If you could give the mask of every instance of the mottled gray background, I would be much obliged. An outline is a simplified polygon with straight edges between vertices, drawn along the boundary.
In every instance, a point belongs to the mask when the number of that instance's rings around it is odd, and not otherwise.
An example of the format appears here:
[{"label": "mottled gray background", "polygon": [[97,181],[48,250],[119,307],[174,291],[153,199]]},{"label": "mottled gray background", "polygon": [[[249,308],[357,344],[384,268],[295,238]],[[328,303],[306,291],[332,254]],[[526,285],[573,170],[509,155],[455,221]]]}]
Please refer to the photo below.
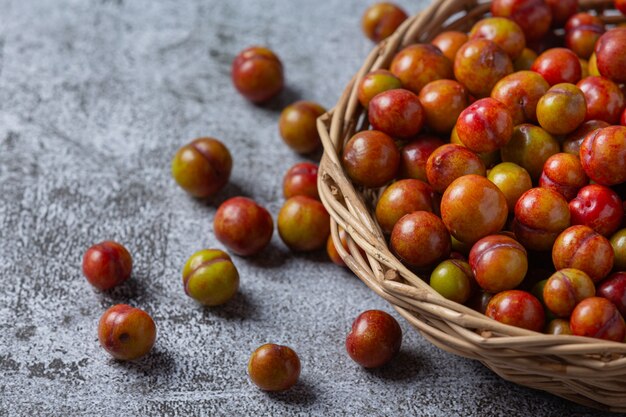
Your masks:
[{"label": "mottled gray background", "polygon": [[[211,231],[216,204],[233,195],[252,196],[276,215],[282,203],[280,183],[285,169],[301,159],[282,144],[276,129],[280,108],[298,98],[311,99],[331,107],[372,46],[360,33],[359,18],[368,2],[358,0],[280,1],[28,0],[0,0],[0,415],[60,416],[123,415],[403,415],[585,415],[592,411],[503,381],[479,364],[435,349],[402,321],[405,338],[400,356],[388,367],[374,371],[362,370],[347,357],[343,342],[351,322],[362,310],[373,308],[392,310],[350,273],[329,263],[324,253],[304,256],[291,256],[275,235],[270,248],[254,259],[235,258],[242,280],[240,295],[222,308],[201,308],[184,295],[179,271],[189,255],[200,248],[219,247]],[[191,199],[176,187],[169,173],[170,158],[180,145],[200,135],[213,135],[229,145],[235,161],[231,183],[211,205]],[[154,353],[137,363],[115,363],[98,345],[95,326],[104,309],[117,302],[129,303],[151,312],[159,328]],[[279,54],[285,64],[288,88],[279,99],[264,108],[250,105],[234,92],[229,79],[230,64],[236,52],[252,44],[267,44]],[[251,351],[265,341],[291,345],[300,355],[303,368],[300,383],[288,393],[269,395],[258,390],[246,379],[246,364]],[[136,267],[131,281],[107,295],[95,292],[81,275],[80,261],[86,247],[103,239],[118,239],[132,251]],[[412,14],[425,5],[425,1],[400,1]]]}]

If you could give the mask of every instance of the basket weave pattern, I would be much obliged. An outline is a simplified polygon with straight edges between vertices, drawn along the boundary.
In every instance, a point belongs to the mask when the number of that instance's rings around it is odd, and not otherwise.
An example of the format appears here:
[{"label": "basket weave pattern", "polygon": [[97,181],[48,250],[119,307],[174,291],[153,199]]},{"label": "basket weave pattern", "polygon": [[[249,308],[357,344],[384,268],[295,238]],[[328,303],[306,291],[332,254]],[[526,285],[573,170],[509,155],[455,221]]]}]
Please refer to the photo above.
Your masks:
[{"label": "basket weave pattern", "polygon": [[[357,86],[364,75],[371,71],[388,67],[394,55],[408,44],[429,41],[444,30],[467,30],[489,12],[490,2],[463,0],[435,0],[428,8],[404,22],[395,34],[374,48],[361,68],[348,85],[333,110],[317,120],[325,151],[321,162],[318,183],[321,199],[331,216],[331,234],[340,255],[349,268],[374,291],[386,300],[431,343],[451,353],[478,360],[503,378],[521,385],[546,391],[584,405],[613,411],[626,412],[626,344],[581,337],[547,335],[499,323],[469,308],[443,298],[425,282],[400,262],[388,248],[385,238],[373,216],[372,209],[380,191],[357,188],[350,182],[341,166],[342,147],[353,134],[368,127],[367,116],[357,98]],[[581,10],[595,10],[606,23],[624,22],[624,16],[604,12],[612,8],[612,0],[581,0]],[[338,236],[338,225],[347,231],[348,250],[344,250]]]}]

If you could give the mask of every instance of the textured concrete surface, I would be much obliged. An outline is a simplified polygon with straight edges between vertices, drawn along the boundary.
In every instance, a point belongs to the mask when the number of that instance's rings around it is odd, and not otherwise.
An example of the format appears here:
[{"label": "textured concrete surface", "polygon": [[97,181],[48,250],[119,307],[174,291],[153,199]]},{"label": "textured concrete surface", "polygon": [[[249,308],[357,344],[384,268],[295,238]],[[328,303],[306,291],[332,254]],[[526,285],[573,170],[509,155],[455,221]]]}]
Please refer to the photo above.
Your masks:
[{"label": "textured concrete surface", "polygon": [[[179,273],[188,255],[203,247],[219,247],[211,231],[216,204],[228,197],[241,194],[253,197],[276,214],[282,202],[280,186],[283,171],[300,159],[282,144],[277,132],[277,117],[282,106],[298,98],[312,99],[331,107],[371,46],[357,27],[365,2],[354,0],[203,1],[105,0],[0,0],[0,415],[60,416],[195,415],[379,415],[391,416],[588,415],[593,411],[501,380],[478,363],[453,356],[431,346],[402,321],[405,334],[401,355],[387,368],[370,372],[357,367],[345,354],[343,343],[352,319],[366,308],[391,309],[348,272],[329,264],[324,253],[292,257],[275,235],[270,248],[254,259],[235,258],[243,280],[239,296],[222,308],[202,309],[183,294]],[[235,162],[231,185],[211,203],[189,199],[169,178],[169,159],[180,145],[202,134],[221,138],[231,149]],[[105,309],[117,302],[129,303],[151,312],[159,329],[154,353],[137,363],[117,363],[97,345],[96,322]],[[272,46],[284,61],[289,86],[280,99],[263,108],[250,105],[232,91],[228,68],[235,53],[252,43]],[[250,351],[269,341],[291,345],[299,353],[303,367],[300,383],[288,393],[271,395],[256,390],[247,379],[245,370]],[[80,261],[84,250],[94,242],[111,238],[125,243],[133,254],[136,268],[131,281],[108,294],[96,293],[81,276]],[[402,1],[414,13],[425,3]]]}]

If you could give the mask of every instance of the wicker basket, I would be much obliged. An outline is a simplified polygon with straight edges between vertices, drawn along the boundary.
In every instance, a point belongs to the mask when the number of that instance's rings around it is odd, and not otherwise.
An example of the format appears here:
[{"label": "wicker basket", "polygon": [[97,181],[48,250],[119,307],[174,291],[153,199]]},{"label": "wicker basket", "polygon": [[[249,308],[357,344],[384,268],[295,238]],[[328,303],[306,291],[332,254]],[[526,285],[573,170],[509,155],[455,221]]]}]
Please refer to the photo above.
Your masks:
[{"label": "wicker basket", "polygon": [[[406,21],[392,36],[375,47],[348,86],[334,109],[320,118],[318,124],[325,150],[320,166],[318,185],[322,201],[332,217],[331,233],[339,253],[349,268],[374,291],[386,300],[428,340],[440,348],[464,357],[476,359],[505,379],[529,387],[546,391],[581,404],[606,410],[626,412],[626,344],[574,336],[552,336],[502,324],[464,306],[445,299],[405,266],[392,254],[380,229],[372,215],[372,208],[381,190],[356,189],[342,169],[340,157],[344,143],[357,131],[367,128],[367,117],[357,98],[357,87],[363,75],[375,69],[386,68],[397,51],[412,43],[429,41],[442,30],[467,30],[478,20],[489,12],[490,2],[463,0],[434,0],[429,7]],[[595,9],[606,23],[619,23],[625,17],[611,12],[612,0],[581,0],[582,10]],[[338,225],[347,231],[349,252],[344,250],[338,239]]]}]

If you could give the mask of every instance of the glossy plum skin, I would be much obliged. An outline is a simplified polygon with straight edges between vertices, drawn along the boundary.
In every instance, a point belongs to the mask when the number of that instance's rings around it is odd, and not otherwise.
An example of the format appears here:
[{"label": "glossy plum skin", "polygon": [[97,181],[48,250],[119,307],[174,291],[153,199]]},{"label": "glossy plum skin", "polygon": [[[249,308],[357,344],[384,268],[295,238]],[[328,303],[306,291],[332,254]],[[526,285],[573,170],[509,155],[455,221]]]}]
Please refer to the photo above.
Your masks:
[{"label": "glossy plum skin", "polygon": [[577,55],[567,48],[551,48],[539,55],[532,65],[531,70],[540,74],[550,86],[562,83],[572,83],[574,84],[580,80],[582,71],[579,60]]},{"label": "glossy plum skin", "polygon": [[430,286],[441,295],[447,299],[463,304],[471,297],[474,287],[474,278],[470,266],[467,262],[457,259],[450,259],[442,262],[434,269],[430,276]]},{"label": "glossy plum skin", "polygon": [[607,237],[616,231],[620,226],[624,215],[624,211],[622,203],[617,193],[610,188],[596,184],[592,184],[582,188],[574,199],[569,204],[572,224],[577,225],[584,225]]},{"label": "glossy plum skin", "polygon": [[235,87],[242,96],[255,103],[261,103],[267,101],[275,96],[282,90],[284,83],[283,66],[280,60],[276,54],[268,48],[257,46],[253,46],[242,51],[234,60],[232,64],[231,75],[232,80]]},{"label": "glossy plum skin", "polygon": [[591,14],[587,12],[579,12],[569,17],[566,23],[565,28],[566,31],[570,31],[577,27],[590,25],[595,26],[603,26],[604,24],[602,20],[597,16]]},{"label": "glossy plum skin", "polygon": [[409,178],[427,181],[426,169],[428,158],[436,149],[445,144],[441,139],[435,136],[427,135],[423,135],[403,146],[401,150],[400,175],[403,178]]},{"label": "glossy plum skin", "polygon": [[132,268],[132,258],[128,250],[122,244],[112,241],[103,241],[92,246],[84,253],[82,264],[82,270],[84,275],[89,283],[96,288],[102,291],[106,291],[124,282],[131,276]]},{"label": "glossy plum skin", "polygon": [[553,85],[539,101],[537,105],[537,115],[538,121],[542,128],[554,135],[563,135],[572,132],[584,122],[586,115],[586,103],[584,94],[579,88],[572,84],[566,83]]},{"label": "glossy plum skin", "polygon": [[318,132],[316,123],[318,117],[324,114],[327,111],[320,105],[311,101],[297,101],[284,109],[281,113],[279,121],[279,131],[283,140],[290,148],[299,153],[304,154],[310,153],[318,149],[321,145],[321,140]]},{"label": "glossy plum skin", "polygon": [[289,199],[285,202],[278,215],[277,224],[278,233],[285,244],[293,251],[313,251],[321,248],[326,244],[330,231],[330,217],[324,206],[320,201],[303,196],[296,196]]},{"label": "glossy plum skin", "polygon": [[569,30],[566,31],[565,43],[568,48],[581,58],[588,59],[590,58],[594,51],[595,45],[605,31],[604,26],[600,20],[600,24],[583,24],[573,27]]},{"label": "glossy plum skin", "polygon": [[505,235],[491,235],[481,239],[475,243],[470,252],[469,257],[469,263],[477,283],[484,290],[488,292],[495,293],[516,288],[524,279],[528,270],[528,264],[527,253],[523,246],[515,240]]},{"label": "glossy plum skin", "polygon": [[298,355],[290,347],[268,343],[257,348],[252,354],[248,363],[248,373],[251,380],[259,389],[266,391],[283,391],[288,389],[297,383],[301,370],[301,365]]},{"label": "glossy plum skin", "polygon": [[613,303],[606,299],[601,297],[590,297],[580,302],[573,311],[570,318],[570,327],[574,335],[591,337],[619,342],[623,341],[626,334],[626,323]]},{"label": "glossy plum skin", "polygon": [[592,132],[586,136],[581,145],[580,152],[581,163],[587,174],[591,179],[600,184],[610,186],[626,182],[626,126],[610,126]]},{"label": "glossy plum skin", "polygon": [[381,131],[392,137],[400,139],[407,139],[415,136],[422,128],[424,124],[425,118],[424,110],[417,95],[408,90],[402,89],[393,89],[381,93],[376,96],[370,101],[368,109],[368,117],[373,129]]},{"label": "glossy plum skin", "polygon": [[622,316],[626,315],[626,272],[615,272],[605,279],[599,286],[597,290],[597,295],[600,297],[606,298],[614,304]]},{"label": "glossy plum skin", "polygon": [[560,193],[567,201],[572,200],[577,194],[580,189],[588,184],[589,180],[577,156],[567,153],[559,153],[552,156],[546,161],[539,183],[540,187],[545,188],[549,188]]},{"label": "glossy plum skin", "polygon": [[532,188],[532,181],[527,171],[518,165],[510,162],[503,162],[493,167],[489,172],[487,178],[495,184],[502,192],[506,199],[509,212],[513,212],[516,203],[520,196],[527,191]]},{"label": "glossy plum skin", "polygon": [[543,307],[537,298],[528,292],[519,290],[507,290],[494,295],[489,302],[485,311],[485,315],[502,323],[539,332],[544,328],[545,319],[545,315]]},{"label": "glossy plum skin", "polygon": [[453,129],[459,115],[468,106],[469,102],[468,92],[463,85],[453,80],[436,80],[424,86],[420,92],[419,98],[424,110],[427,126],[437,133],[444,134],[450,133]]},{"label": "glossy plum skin", "polygon": [[625,83],[626,81],[626,49],[626,28],[622,27],[612,29],[603,34],[598,40],[595,47],[595,51],[597,66],[600,74],[617,83]]},{"label": "glossy plum skin", "polygon": [[615,272],[602,282],[597,291],[597,295],[607,299],[615,305],[622,316],[626,315],[626,272]]},{"label": "glossy plum skin", "polygon": [[319,193],[317,187],[318,166],[316,164],[308,162],[302,162],[294,165],[287,171],[283,179],[283,196],[287,199],[297,195],[302,195],[319,200]]},{"label": "glossy plum skin", "polygon": [[146,355],[152,348],[155,342],[156,336],[156,326],[151,316],[144,311],[124,304],[118,304],[109,308],[101,317],[98,326],[98,336],[101,346],[116,359],[121,360],[134,360]]},{"label": "glossy plum skin", "polygon": [[376,43],[380,42],[390,36],[408,17],[405,11],[393,3],[381,2],[373,5],[367,8],[361,20],[362,29],[365,35],[371,40]]},{"label": "glossy plum skin", "polygon": [[574,268],[585,272],[595,284],[608,275],[613,266],[614,255],[612,247],[608,239],[586,226],[582,225],[573,225],[559,235],[554,244],[552,251],[552,257],[554,265],[557,270],[567,268]]},{"label": "glossy plum skin", "polygon": [[438,34],[431,42],[434,46],[438,47],[447,58],[453,63],[458,50],[469,38],[467,34],[463,32],[455,31],[445,31]]},{"label": "glossy plum skin", "polygon": [[585,137],[590,133],[595,130],[610,126],[609,124],[603,121],[597,120],[589,120],[580,125],[575,131],[568,134],[562,144],[563,152],[569,153],[579,157],[580,148]]},{"label": "glossy plum skin", "polygon": [[537,123],[536,107],[539,101],[549,88],[549,84],[545,81],[541,75],[533,71],[518,71],[503,78],[495,85],[491,93],[491,97],[505,105],[511,115],[514,126],[526,122]]},{"label": "glossy plum skin", "polygon": [[221,204],[216,213],[214,219],[214,232],[217,239],[234,253],[241,256],[248,256],[256,254],[266,247],[271,239],[273,232],[273,221],[271,215],[266,209],[247,197],[234,197]]},{"label": "glossy plum skin", "polygon": [[585,96],[587,109],[586,114],[586,120],[601,120],[613,125],[618,124],[621,114],[624,109],[625,103],[624,96],[618,85],[606,78],[598,76],[590,76],[579,81],[577,85]]},{"label": "glossy plum skin", "polygon": [[420,268],[429,266],[448,256],[451,250],[451,239],[447,229],[439,217],[427,211],[416,211],[404,216],[397,222],[393,228],[390,239],[390,244],[392,249],[401,260],[412,266]]},{"label": "glossy plum skin", "polygon": [[178,150],[171,163],[171,173],[178,185],[194,197],[202,198],[211,197],[221,190],[227,183],[230,177],[233,161],[228,148],[221,142],[213,138],[205,137],[196,139]]},{"label": "glossy plum skin", "polygon": [[549,31],[552,20],[552,14],[550,9],[543,0],[494,0],[491,5],[491,11],[494,16],[507,17],[516,22],[522,29],[528,42],[541,39]]},{"label": "glossy plum skin", "polygon": [[395,182],[387,187],[379,199],[376,206],[375,213],[376,218],[384,233],[391,233],[394,226],[400,218],[415,211],[424,211],[433,212],[435,203],[434,191],[430,185],[422,181],[413,179],[406,179]]},{"label": "glossy plum skin", "polygon": [[391,137],[384,133],[379,131],[363,131],[355,134],[346,144],[343,150],[343,156],[342,160],[344,168],[350,178],[358,184],[366,187],[377,188],[384,185],[396,177],[399,168],[400,160],[400,153],[396,145]]},{"label": "glossy plum skin", "polygon": [[469,92],[476,97],[480,98],[489,96],[495,84],[503,77],[513,72],[513,67],[512,62],[506,52],[495,43],[486,39],[471,39],[458,50],[454,63],[454,75],[457,80],[466,87]]},{"label": "glossy plum skin", "polygon": [[543,289],[543,300],[547,308],[558,317],[569,317],[572,312],[578,303],[584,299],[595,296],[595,288],[594,283],[586,273],[580,270],[572,268],[564,268],[557,271],[548,279]]},{"label": "glossy plum skin", "polygon": [[521,196],[515,207],[515,218],[513,222],[513,231],[519,241],[528,249],[542,251],[550,250],[558,235],[570,225],[570,214],[567,202],[558,192],[544,188],[533,188]]},{"label": "glossy plum skin", "polygon": [[610,238],[610,242],[613,248],[615,257],[614,258],[614,268],[618,271],[626,271],[626,228],[625,228],[618,231]]},{"label": "glossy plum skin", "polygon": [[195,253],[189,258],[184,266],[182,274],[185,293],[202,304],[209,306],[215,306],[224,304],[232,298],[236,293],[239,287],[239,274],[229,255],[221,250],[213,249],[204,249]]},{"label": "glossy plum skin", "polygon": [[569,320],[561,319],[552,319],[547,325],[545,331],[546,334],[559,335],[572,335],[572,332],[570,326]]},{"label": "glossy plum skin", "polygon": [[390,67],[390,71],[401,80],[403,86],[417,94],[427,83],[440,79],[453,79],[452,63],[438,48],[430,44],[415,44],[406,47],[393,57]]},{"label": "glossy plum skin", "polygon": [[370,101],[377,95],[385,91],[401,88],[402,84],[400,80],[388,70],[380,69],[366,74],[360,82],[357,94],[359,100],[363,107],[368,108]]},{"label": "glossy plum skin", "polygon": [[443,194],[441,205],[442,220],[452,235],[457,239],[467,244],[473,244],[481,238],[499,232],[505,225],[508,213],[506,198],[496,185],[484,177],[476,175],[465,175],[453,181]]},{"label": "glossy plum skin", "polygon": [[360,314],[353,322],[351,329],[346,339],[346,350],[349,356],[357,363],[361,366],[367,368],[378,368],[388,363],[396,356],[400,349],[402,340],[402,331],[397,321],[392,316],[385,312],[380,310],[369,310]]},{"label": "glossy plum skin", "polygon": [[560,148],[558,141],[549,133],[540,127],[529,124],[523,124],[515,126],[511,139],[500,151],[503,162],[512,162],[524,168],[529,174],[534,181],[538,181],[543,170],[544,165],[549,157],[559,152]]},{"label": "glossy plum skin", "polygon": [[513,122],[507,106],[492,98],[488,97],[476,101],[464,110],[459,116],[456,126],[456,131],[462,143],[469,149],[475,152],[492,152],[498,150],[509,142],[513,132]]},{"label": "glossy plum skin", "polygon": [[509,56],[513,60],[517,58],[522,52],[526,44],[525,37],[523,32],[519,25],[512,20],[500,17],[492,17],[482,19],[475,24],[470,31],[469,35],[469,39],[484,39],[491,40],[503,49]]},{"label": "glossy plum skin", "polygon": [[451,144],[446,144],[433,151],[427,161],[426,170],[428,181],[436,192],[443,193],[450,184],[459,177],[466,175],[473,174],[485,176],[486,172],[485,166],[477,155],[463,146]]}]

